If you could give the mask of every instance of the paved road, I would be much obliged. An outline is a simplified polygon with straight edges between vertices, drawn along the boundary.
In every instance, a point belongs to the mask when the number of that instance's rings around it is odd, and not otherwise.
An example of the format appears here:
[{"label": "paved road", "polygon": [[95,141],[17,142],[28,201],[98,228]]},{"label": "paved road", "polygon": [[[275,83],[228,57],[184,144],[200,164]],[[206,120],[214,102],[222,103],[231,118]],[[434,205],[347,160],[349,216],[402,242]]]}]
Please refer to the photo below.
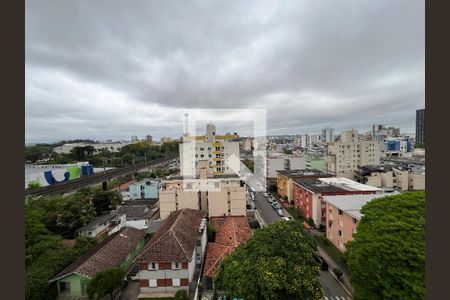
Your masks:
[{"label": "paved road", "polygon": [[321,283],[324,296],[324,299],[328,299],[328,300],[332,299],[345,300],[349,300],[351,299],[351,295],[343,289],[342,285],[338,282],[336,278],[328,271],[320,271],[319,278],[319,282]]},{"label": "paved road", "polygon": [[[350,300],[351,296],[331,273],[330,271],[320,271],[319,280],[323,288],[324,296],[324,300]],[[267,225],[277,221],[281,220],[281,218],[275,211],[265,197],[262,192],[257,192],[255,198],[255,205],[260,214],[264,221]],[[332,261],[328,263],[333,266],[336,264]],[[285,215],[289,214],[283,208]],[[327,261],[332,258],[327,257]]]},{"label": "paved road", "polygon": [[255,205],[266,224],[270,224],[277,221],[281,220],[281,219],[266,198],[263,194],[262,192],[257,192],[255,198]]}]

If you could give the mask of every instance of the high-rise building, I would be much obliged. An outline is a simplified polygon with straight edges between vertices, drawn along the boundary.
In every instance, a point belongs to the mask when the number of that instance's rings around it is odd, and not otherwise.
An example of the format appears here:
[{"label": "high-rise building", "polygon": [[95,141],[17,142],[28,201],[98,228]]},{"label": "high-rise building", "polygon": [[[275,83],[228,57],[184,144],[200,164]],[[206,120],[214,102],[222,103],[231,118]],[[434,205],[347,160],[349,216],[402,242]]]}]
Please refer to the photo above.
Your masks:
[{"label": "high-rise building", "polygon": [[134,135],[132,136],[131,137],[131,141],[134,142],[138,141],[138,137]]},{"label": "high-rise building", "polygon": [[146,134],[145,139],[147,142],[152,142],[153,140],[152,136],[151,135],[147,135]]},{"label": "high-rise building", "polygon": [[334,136],[333,132],[334,130],[332,128],[328,127],[321,130],[321,142],[326,143],[335,141],[334,140]]},{"label": "high-rise building", "polygon": [[[217,135],[216,133],[215,124],[207,124],[206,129],[206,134],[199,136],[184,136],[182,142],[179,146],[180,152],[180,167],[181,175],[186,176],[195,176],[196,164],[197,166],[199,160],[208,160],[209,166],[208,175],[235,174],[233,169],[239,171],[240,165],[240,151],[237,132],[233,134]],[[232,166],[226,166],[225,161],[235,154],[236,159],[232,164]]]},{"label": "high-rise building", "polygon": [[419,109],[417,110],[416,111],[416,134],[415,143],[418,144],[425,144],[425,109]]},{"label": "high-rise building", "polygon": [[378,165],[380,162],[380,143],[377,141],[363,141],[359,139],[357,131],[353,129],[344,131],[341,134],[341,140],[338,142],[332,142],[327,145],[327,155],[326,159],[327,171],[346,178],[353,179],[354,176],[359,166],[372,165]]}]

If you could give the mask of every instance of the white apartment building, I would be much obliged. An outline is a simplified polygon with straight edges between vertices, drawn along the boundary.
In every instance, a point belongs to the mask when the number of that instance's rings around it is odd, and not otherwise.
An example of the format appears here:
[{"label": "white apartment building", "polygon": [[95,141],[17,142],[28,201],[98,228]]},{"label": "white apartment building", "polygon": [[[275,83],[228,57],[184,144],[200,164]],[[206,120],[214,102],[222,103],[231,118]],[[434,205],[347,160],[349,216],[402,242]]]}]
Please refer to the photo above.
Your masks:
[{"label": "white apartment building", "polygon": [[380,165],[380,146],[378,141],[360,141],[356,130],[352,129],[353,130],[346,130],[341,133],[341,140],[338,142],[334,142],[328,143],[327,148],[326,165],[327,171],[346,178],[352,179],[360,166],[371,165]]},{"label": "white apartment building", "polygon": [[[180,154],[180,167],[181,175],[186,176],[195,176],[196,172],[196,166],[199,160],[208,160],[210,168],[210,175],[231,174],[236,174],[232,169],[239,170],[240,166],[240,155],[239,142],[236,140],[240,137],[236,134],[217,135],[215,125],[211,124],[206,124],[206,134],[199,136],[183,136],[183,139],[179,146]],[[236,159],[231,166],[226,166],[225,161],[234,154]]]},{"label": "white apartment building", "polygon": [[328,127],[321,130],[321,142],[327,143],[329,142],[333,142],[334,140],[334,130],[332,128]]}]

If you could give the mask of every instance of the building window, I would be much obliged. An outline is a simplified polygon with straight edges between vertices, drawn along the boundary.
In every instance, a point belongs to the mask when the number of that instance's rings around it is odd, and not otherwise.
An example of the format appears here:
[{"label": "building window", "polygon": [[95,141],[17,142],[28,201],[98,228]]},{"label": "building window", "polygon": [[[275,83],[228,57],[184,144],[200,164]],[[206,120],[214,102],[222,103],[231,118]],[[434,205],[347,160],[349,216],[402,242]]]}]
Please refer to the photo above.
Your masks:
[{"label": "building window", "polygon": [[342,215],[343,214],[342,210],[339,209],[338,212],[339,215]]},{"label": "building window", "polygon": [[341,238],[343,235],[341,230],[338,230],[338,234]]},{"label": "building window", "polygon": [[149,287],[157,287],[157,280],[155,279],[149,279]]},{"label": "building window", "polygon": [[158,263],[152,262],[148,264],[148,269],[151,270],[158,270]]},{"label": "building window", "polygon": [[353,223],[356,224],[358,222],[356,218],[353,218]]},{"label": "building window", "polygon": [[180,286],[180,279],[178,278],[173,278],[172,281],[172,286],[176,287]]},{"label": "building window", "polygon": [[173,262],[172,265],[172,269],[180,269],[181,267],[180,263],[178,262]]}]

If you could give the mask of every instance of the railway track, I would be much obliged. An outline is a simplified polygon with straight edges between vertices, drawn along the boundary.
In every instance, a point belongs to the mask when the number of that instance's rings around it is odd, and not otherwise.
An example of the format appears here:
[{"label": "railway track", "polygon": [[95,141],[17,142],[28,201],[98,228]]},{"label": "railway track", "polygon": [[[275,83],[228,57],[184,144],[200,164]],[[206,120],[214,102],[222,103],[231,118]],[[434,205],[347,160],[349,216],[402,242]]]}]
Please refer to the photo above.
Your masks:
[{"label": "railway track", "polygon": [[171,161],[177,157],[170,157],[168,158],[161,158],[155,159],[147,163],[143,163],[125,167],[119,169],[115,169],[99,172],[94,174],[90,176],[77,178],[72,180],[54,184],[40,188],[34,189],[29,189],[25,190],[25,195],[40,195],[61,194],[74,191],[83,187],[88,186],[95,184],[104,182],[108,180],[127,175],[131,174],[145,168],[159,165]]}]

